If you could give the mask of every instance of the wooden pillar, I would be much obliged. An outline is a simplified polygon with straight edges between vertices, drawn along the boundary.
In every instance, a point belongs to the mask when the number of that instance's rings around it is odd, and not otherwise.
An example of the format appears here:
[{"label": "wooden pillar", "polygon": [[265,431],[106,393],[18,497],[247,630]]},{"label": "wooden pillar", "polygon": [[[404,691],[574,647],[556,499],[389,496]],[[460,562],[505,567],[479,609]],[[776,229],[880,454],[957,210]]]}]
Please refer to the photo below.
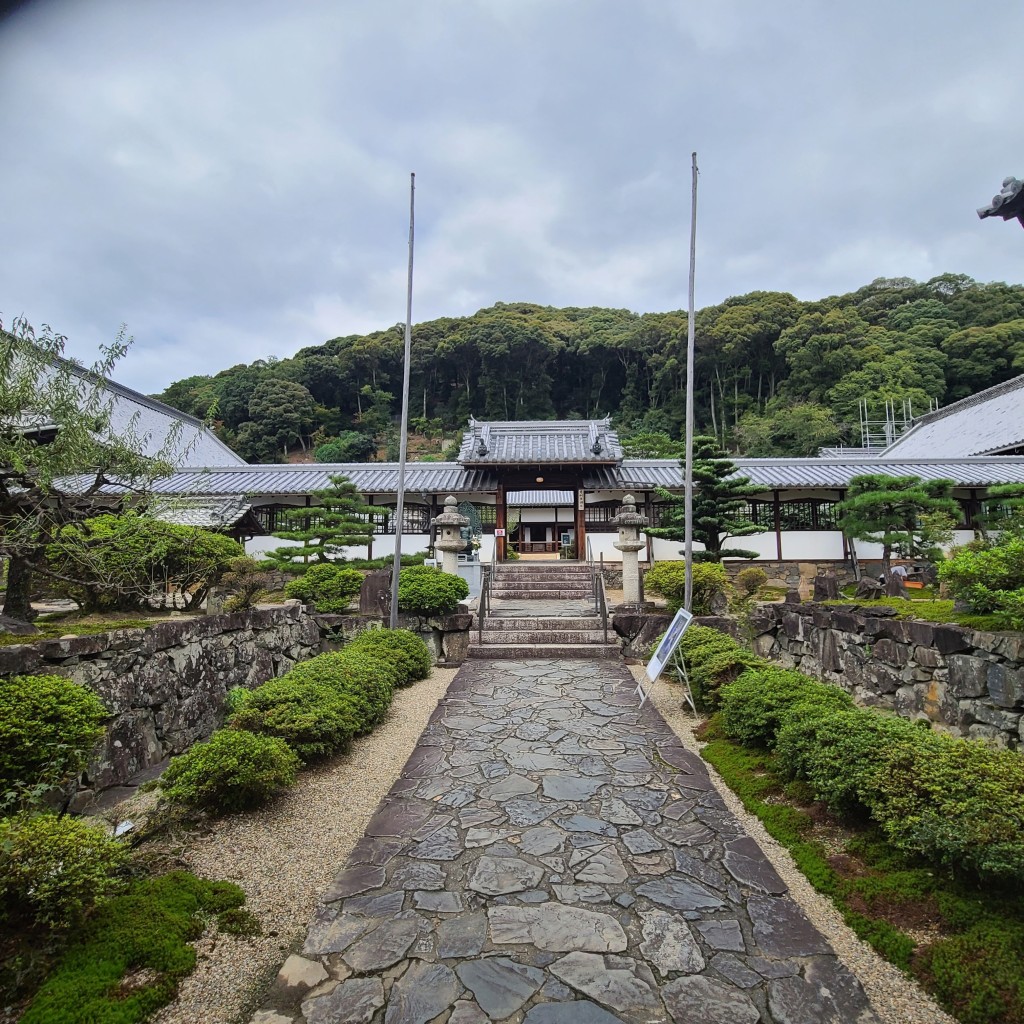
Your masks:
[{"label": "wooden pillar", "polygon": [[777,546],[777,560],[781,562],[783,559],[782,544],[781,521],[781,514],[779,490],[773,490],[773,506],[774,524]]},{"label": "wooden pillar", "polygon": [[[648,520],[648,525],[653,525],[653,505],[651,492],[646,492],[644,496],[644,514]],[[646,552],[648,565],[653,565],[653,539],[649,531],[646,534]],[[642,580],[641,582],[641,603],[643,600]]]},{"label": "wooden pillar", "polygon": [[[847,538],[845,532],[840,528],[842,543],[842,556],[844,563],[850,560],[850,555]],[[845,490],[839,488],[838,493],[838,499],[841,503],[845,498]]]},{"label": "wooden pillar", "polygon": [[[499,483],[496,490],[495,524],[496,530],[506,530],[506,494],[504,484]],[[506,536],[496,536],[495,541],[498,561],[504,561],[506,556]]]},{"label": "wooden pillar", "polygon": [[[367,546],[367,560],[373,560],[373,542],[376,529],[373,512],[369,514],[369,525],[370,529],[369,540]],[[373,507],[373,496],[369,495],[366,499],[368,505]]]},{"label": "wooden pillar", "polygon": [[586,554],[585,496],[585,490],[581,487],[577,487],[576,491],[575,512],[575,535],[577,556],[577,560],[586,560]]}]

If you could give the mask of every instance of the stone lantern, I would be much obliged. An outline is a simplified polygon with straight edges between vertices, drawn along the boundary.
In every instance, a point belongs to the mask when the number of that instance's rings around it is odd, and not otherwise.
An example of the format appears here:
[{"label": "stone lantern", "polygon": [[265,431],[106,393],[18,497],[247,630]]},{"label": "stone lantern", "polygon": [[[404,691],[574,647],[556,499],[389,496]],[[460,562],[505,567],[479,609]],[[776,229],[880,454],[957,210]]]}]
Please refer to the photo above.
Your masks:
[{"label": "stone lantern", "polygon": [[618,535],[617,540],[613,542],[615,548],[622,552],[624,600],[626,604],[640,604],[640,583],[638,553],[646,544],[640,537],[640,530],[649,524],[647,518],[637,512],[634,495],[626,494],[619,514],[610,521],[617,527]]},{"label": "stone lantern", "polygon": [[445,499],[445,510],[433,520],[436,531],[434,546],[436,550],[442,551],[442,571],[456,576],[458,570],[458,553],[466,548],[466,542],[461,534],[461,528],[469,525],[469,520],[457,511],[457,500],[452,494]]}]

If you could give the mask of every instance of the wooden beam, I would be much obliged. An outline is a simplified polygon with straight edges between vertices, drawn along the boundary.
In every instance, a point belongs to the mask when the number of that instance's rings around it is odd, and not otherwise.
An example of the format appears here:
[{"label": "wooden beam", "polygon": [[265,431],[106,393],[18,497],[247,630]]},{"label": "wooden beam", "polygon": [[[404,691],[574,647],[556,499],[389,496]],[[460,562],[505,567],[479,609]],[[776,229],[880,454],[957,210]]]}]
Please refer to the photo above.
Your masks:
[{"label": "wooden beam", "polygon": [[[507,518],[506,513],[506,493],[504,483],[499,483],[496,490],[495,523],[496,530],[505,530]],[[504,561],[506,556],[506,537],[496,535],[495,540],[498,561]]]},{"label": "wooden beam", "polygon": [[586,560],[586,534],[585,511],[585,491],[578,483],[575,492],[575,525],[577,560]]}]

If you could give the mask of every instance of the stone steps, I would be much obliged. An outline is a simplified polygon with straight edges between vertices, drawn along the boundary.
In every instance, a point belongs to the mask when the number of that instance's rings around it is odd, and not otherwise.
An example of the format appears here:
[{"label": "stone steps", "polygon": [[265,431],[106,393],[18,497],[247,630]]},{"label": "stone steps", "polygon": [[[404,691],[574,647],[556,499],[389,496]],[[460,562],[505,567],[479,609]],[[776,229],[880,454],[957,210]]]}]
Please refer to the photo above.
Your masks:
[{"label": "stone steps", "polygon": [[[485,628],[481,636],[480,642],[487,645],[502,644],[519,645],[523,644],[560,645],[601,644],[605,642],[605,634],[602,628],[583,630],[557,630],[543,629],[537,630],[524,627],[516,629],[491,631]],[[609,639],[615,635],[609,629]]]},{"label": "stone steps", "polygon": [[576,631],[597,629],[601,627],[601,620],[599,616],[555,617],[505,617],[498,616],[485,619],[484,632],[493,631],[536,630],[565,630]]},{"label": "stone steps", "polygon": [[568,600],[588,600],[592,598],[591,590],[561,589],[534,589],[526,591],[516,590],[495,589],[490,592],[491,597],[498,600],[551,600],[555,599]]},{"label": "stone steps", "polygon": [[472,644],[467,655],[472,659],[491,659],[514,660],[545,658],[554,660],[567,659],[595,660],[617,659],[621,656],[618,643],[559,644]]}]

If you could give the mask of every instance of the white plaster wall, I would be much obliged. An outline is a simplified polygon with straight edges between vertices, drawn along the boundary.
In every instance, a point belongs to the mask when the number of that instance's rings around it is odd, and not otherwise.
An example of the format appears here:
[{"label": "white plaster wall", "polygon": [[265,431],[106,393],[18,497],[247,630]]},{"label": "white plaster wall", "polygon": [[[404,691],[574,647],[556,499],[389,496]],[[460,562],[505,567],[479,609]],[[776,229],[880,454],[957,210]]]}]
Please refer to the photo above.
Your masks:
[{"label": "white plaster wall", "polygon": [[[796,531],[790,532],[782,531],[782,560],[842,560],[843,556],[842,534],[838,531]],[[772,553],[763,557],[774,559],[778,556],[775,554],[774,534],[771,534]],[[749,538],[740,538],[744,542]]]},{"label": "white plaster wall", "polygon": [[[299,542],[280,539],[270,536],[250,538],[245,545],[246,553],[255,557],[261,557],[265,552],[281,547],[298,546]],[[372,558],[378,558],[394,554],[395,544],[395,535],[375,535],[373,539]],[[429,535],[402,535],[402,553],[407,554],[425,552],[429,545]],[[344,547],[343,558],[363,559],[367,557],[367,547],[363,545]]]}]

